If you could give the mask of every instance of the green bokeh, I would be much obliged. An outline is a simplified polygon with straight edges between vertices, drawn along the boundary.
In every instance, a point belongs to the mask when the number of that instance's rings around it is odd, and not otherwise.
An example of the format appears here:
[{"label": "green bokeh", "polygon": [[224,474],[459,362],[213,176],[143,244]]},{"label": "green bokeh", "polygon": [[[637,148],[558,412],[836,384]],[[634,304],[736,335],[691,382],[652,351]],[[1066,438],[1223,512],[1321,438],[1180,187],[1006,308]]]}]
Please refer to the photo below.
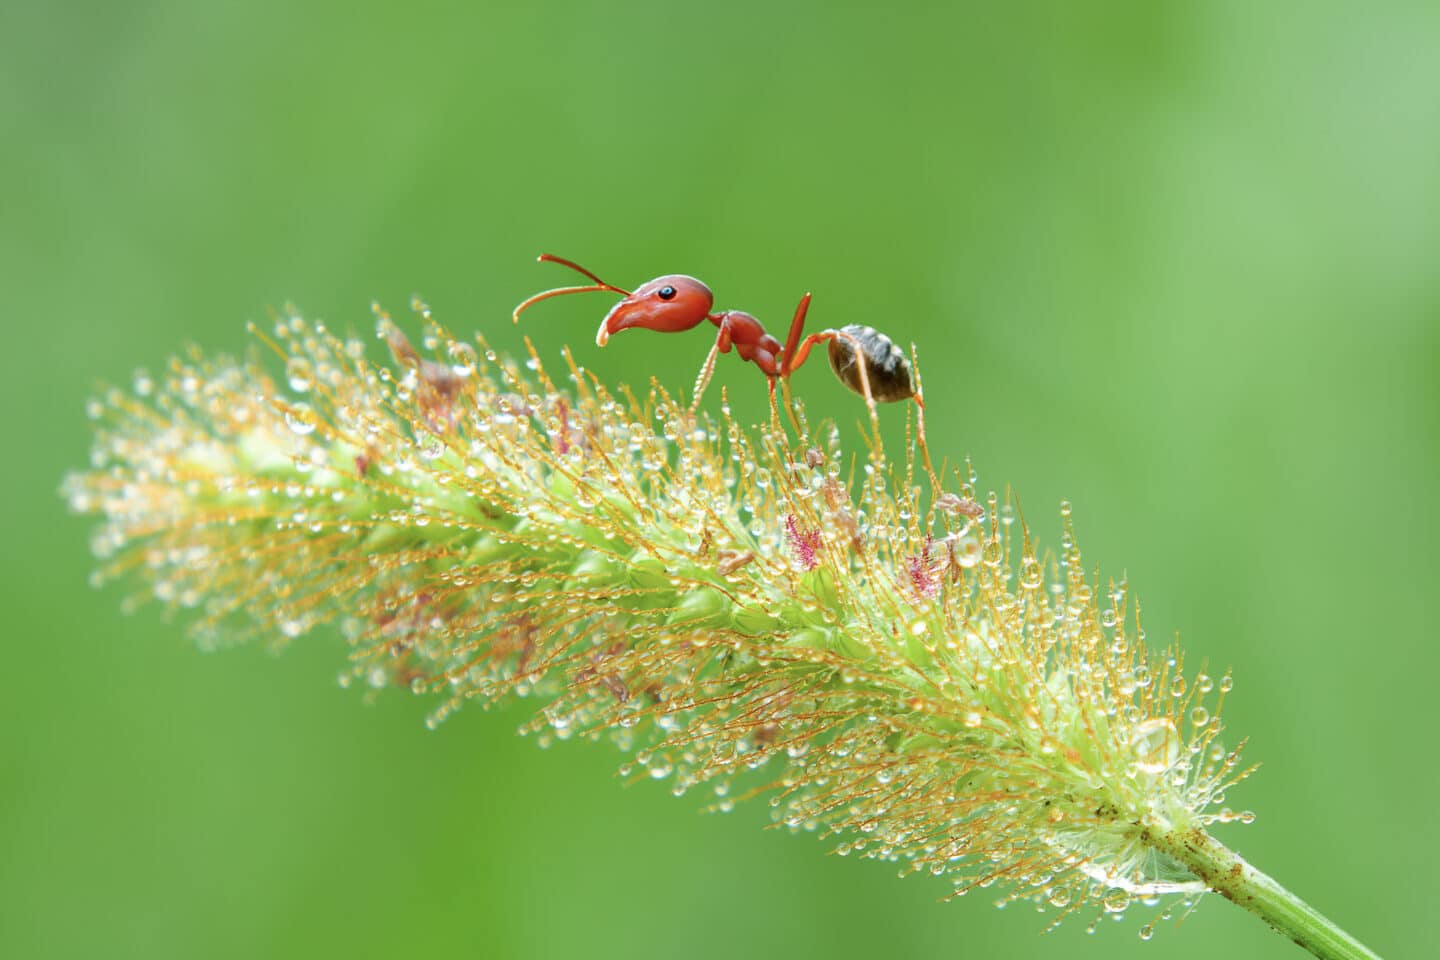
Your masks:
[{"label": "green bokeh", "polygon": [[[1135,918],[1087,938],[1082,921],[1040,938],[1046,917],[993,909],[983,894],[939,907],[940,885],[825,855],[821,843],[767,831],[764,803],[711,818],[657,786],[622,787],[610,749],[568,744],[543,752],[512,734],[522,714],[467,711],[432,734],[420,722],[425,704],[397,693],[368,706],[335,684],[342,644],[319,635],[275,658],[258,647],[201,655],[153,608],[120,616],[121,589],[87,590],[87,521],[65,515],[55,493],[61,473],[86,462],[85,397],[193,340],[213,351],[241,348],[244,322],[289,299],[337,327],[367,328],[372,298],[400,310],[418,290],[450,326],[518,349],[509,307],[564,274],[532,263],[542,249],[572,256],[626,285],[673,270],[704,276],[721,301],[783,326],[798,294],[812,288],[816,324],[869,322],[921,347],[936,451],[974,456],[984,484],[1014,485],[1037,532],[1053,544],[1058,500],[1073,499],[1087,557],[1107,572],[1128,571],[1155,640],[1181,629],[1190,656],[1235,669],[1228,727],[1266,767],[1229,799],[1261,819],[1220,835],[1390,958],[1434,952],[1435,765],[1440,428],[1440,5],[1418,3],[934,4],[582,4],[17,3],[0,8],[0,294],[6,315],[5,636],[0,745],[0,957],[472,956],[477,957],[1295,957],[1296,949],[1218,899],[1144,945]],[[706,338],[627,334],[599,352],[590,340],[604,297],[538,309],[525,328],[551,356],[564,341],[606,379],[689,384]],[[812,404],[851,422],[857,404],[817,366],[796,377]],[[762,410],[763,379],[730,360],[718,372],[742,410]]]}]

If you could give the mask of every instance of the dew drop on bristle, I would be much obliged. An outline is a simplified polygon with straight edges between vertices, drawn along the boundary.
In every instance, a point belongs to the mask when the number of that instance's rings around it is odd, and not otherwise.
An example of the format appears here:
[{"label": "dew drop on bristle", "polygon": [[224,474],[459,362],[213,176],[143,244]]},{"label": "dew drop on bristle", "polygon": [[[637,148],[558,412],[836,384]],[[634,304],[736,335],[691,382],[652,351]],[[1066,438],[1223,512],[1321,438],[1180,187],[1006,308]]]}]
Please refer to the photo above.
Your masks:
[{"label": "dew drop on bristle", "polygon": [[308,393],[314,384],[314,373],[310,361],[301,356],[291,356],[286,363],[286,372],[287,382],[291,390],[297,393]]},{"label": "dew drop on bristle", "polygon": [[971,533],[957,539],[955,546],[955,552],[956,562],[963,568],[974,568],[981,560],[983,549],[978,537]]},{"label": "dew drop on bristle", "polygon": [[1167,717],[1157,717],[1137,724],[1130,738],[1130,743],[1135,755],[1135,764],[1140,771],[1150,774],[1163,773],[1179,756],[1179,737],[1174,725]]},{"label": "dew drop on bristle", "polygon": [[293,433],[299,436],[306,436],[314,432],[317,426],[317,419],[314,412],[308,404],[296,403],[285,410],[284,417],[285,423]]}]

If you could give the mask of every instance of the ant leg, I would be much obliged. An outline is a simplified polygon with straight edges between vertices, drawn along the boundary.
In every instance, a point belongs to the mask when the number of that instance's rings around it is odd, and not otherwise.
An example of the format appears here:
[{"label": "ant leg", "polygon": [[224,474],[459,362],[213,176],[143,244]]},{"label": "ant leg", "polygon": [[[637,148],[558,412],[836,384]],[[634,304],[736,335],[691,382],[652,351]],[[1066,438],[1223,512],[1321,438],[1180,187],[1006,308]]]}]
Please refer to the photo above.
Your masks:
[{"label": "ant leg", "polygon": [[[850,334],[837,330],[827,330],[811,335],[800,341],[793,354],[786,354],[782,374],[786,379],[807,360],[813,346],[819,343],[839,339],[848,343],[853,351],[860,381],[862,395],[866,401],[877,450],[881,450],[881,435],[876,401],[870,385],[863,347],[860,341]],[[792,338],[798,334],[792,327]]]},{"label": "ant leg", "polygon": [[[792,364],[803,329],[812,295],[808,290],[800,299],[787,334],[787,338],[780,359],[780,376],[784,403],[789,418],[798,437],[805,438],[805,433],[794,410],[793,399],[789,384],[789,373],[798,363]],[[772,405],[775,389],[774,377],[772,376],[770,386]],[[801,357],[800,362],[805,358]]]},{"label": "ant leg", "polygon": [[867,365],[864,361],[865,355],[860,341],[851,335],[840,331],[833,331],[834,337],[847,341],[850,345],[855,357],[857,367],[859,371],[863,397],[867,405],[875,441],[875,449],[883,460],[883,446],[876,402],[869,381]]},{"label": "ant leg", "polygon": [[731,346],[731,338],[729,326],[721,324],[716,340],[711,348],[695,382],[690,410],[692,418],[697,411],[703,393],[713,375],[716,360],[719,353],[729,353]]},{"label": "ant leg", "polygon": [[917,390],[913,397],[917,410],[917,443],[920,449],[924,465],[932,485],[932,494],[938,496],[941,488],[929,453],[925,425],[925,410],[922,393]]},{"label": "ant leg", "polygon": [[917,352],[912,342],[911,347],[911,359],[914,378],[914,390],[913,399],[917,407],[917,441],[926,471],[931,482],[932,496],[938,497],[942,488],[934,468],[928,448],[925,425],[925,413],[921,375]]},{"label": "ant leg", "polygon": [[702,396],[713,374],[715,362],[719,352],[718,342],[712,346],[703,365],[696,379],[692,392],[692,402],[690,406],[690,412],[693,418],[697,410]]},{"label": "ant leg", "polygon": [[[774,376],[768,376],[767,381],[771,418],[772,429],[779,433],[783,430],[779,415],[779,404],[777,403],[776,384],[778,377]],[[785,402],[787,413],[797,435],[803,439],[804,435],[801,430],[793,410],[790,405],[790,400],[787,387],[785,393]]]},{"label": "ant leg", "polygon": [[775,393],[776,379],[780,382],[783,400],[790,422],[796,434],[800,439],[805,440],[807,435],[794,409],[794,402],[788,377],[781,377],[775,376],[770,378],[770,392],[773,409],[775,405]]},{"label": "ant leg", "polygon": [[[782,367],[781,374],[788,377],[789,372],[804,362],[804,356],[792,364],[791,359],[796,353],[797,345],[800,340],[811,299],[811,292],[806,292],[802,297],[797,306],[787,337],[782,356]],[[808,346],[804,351],[808,356]]]},{"label": "ant leg", "polygon": [[826,342],[841,336],[840,331],[830,330],[825,330],[807,337],[792,348],[788,345],[782,359],[780,375],[788,380],[795,370],[806,362],[814,345],[822,342]]}]

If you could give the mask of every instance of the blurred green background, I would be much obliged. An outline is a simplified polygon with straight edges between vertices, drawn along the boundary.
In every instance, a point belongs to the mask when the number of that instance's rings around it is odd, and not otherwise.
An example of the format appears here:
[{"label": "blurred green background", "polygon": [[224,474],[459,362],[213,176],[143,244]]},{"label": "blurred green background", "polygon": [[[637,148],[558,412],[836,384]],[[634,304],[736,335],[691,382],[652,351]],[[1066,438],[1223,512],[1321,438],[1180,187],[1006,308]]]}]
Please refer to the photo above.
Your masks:
[{"label": "blurred green background", "polygon": [[[87,462],[86,396],[192,341],[216,351],[242,348],[244,323],[289,299],[339,328],[369,329],[372,298],[401,312],[419,291],[448,325],[518,348],[507,312],[522,296],[569,278],[532,260],[542,250],[572,256],[622,285],[676,270],[705,277],[724,306],[748,309],[782,329],[800,292],[814,290],[813,324],[871,323],[921,348],[936,451],[974,456],[984,485],[1015,486],[1037,531],[1054,544],[1059,499],[1072,498],[1089,562],[1129,575],[1157,641],[1180,629],[1192,657],[1235,669],[1228,728],[1265,768],[1229,798],[1261,819],[1220,835],[1390,958],[1434,952],[1435,764],[1440,443],[1440,10],[1435,3],[928,4],[571,4],[20,3],[0,8],[0,292],[6,313],[5,640],[0,732],[0,957],[738,957],[743,956],[1298,957],[1298,950],[1218,898],[1144,945],[1134,919],[1087,937],[1080,921],[1040,938],[1046,917],[993,909],[985,895],[937,906],[943,885],[832,857],[814,840],[767,832],[764,804],[713,817],[653,786],[622,787],[612,750],[573,743],[542,752],[513,732],[523,713],[468,711],[429,734],[420,700],[392,694],[371,707],[336,686],[340,640],[317,636],[277,657],[257,647],[204,656],[153,608],[122,617],[120,589],[88,590],[87,520],[67,516],[55,493],[62,473]],[[567,340],[606,379],[689,385],[707,337],[626,334],[601,353],[590,341],[606,297],[547,303],[524,326],[550,356]],[[796,378],[812,404],[851,423],[861,409],[820,363]],[[753,413],[763,409],[762,377],[731,360],[717,374]]]}]

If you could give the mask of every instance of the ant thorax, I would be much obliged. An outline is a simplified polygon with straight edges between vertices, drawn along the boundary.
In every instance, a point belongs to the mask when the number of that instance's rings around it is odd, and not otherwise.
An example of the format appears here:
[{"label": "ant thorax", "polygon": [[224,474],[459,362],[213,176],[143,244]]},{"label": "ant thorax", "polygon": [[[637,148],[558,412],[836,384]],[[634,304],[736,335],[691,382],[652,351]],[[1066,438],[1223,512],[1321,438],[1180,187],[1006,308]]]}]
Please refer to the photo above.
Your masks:
[{"label": "ant thorax", "polygon": [[865,373],[873,399],[880,402],[894,402],[912,398],[916,394],[910,362],[904,352],[887,337],[870,326],[858,325],[846,325],[838,330],[828,345],[828,355],[831,366],[837,378],[855,393],[864,395],[864,387],[856,358],[857,348],[863,359]]}]

